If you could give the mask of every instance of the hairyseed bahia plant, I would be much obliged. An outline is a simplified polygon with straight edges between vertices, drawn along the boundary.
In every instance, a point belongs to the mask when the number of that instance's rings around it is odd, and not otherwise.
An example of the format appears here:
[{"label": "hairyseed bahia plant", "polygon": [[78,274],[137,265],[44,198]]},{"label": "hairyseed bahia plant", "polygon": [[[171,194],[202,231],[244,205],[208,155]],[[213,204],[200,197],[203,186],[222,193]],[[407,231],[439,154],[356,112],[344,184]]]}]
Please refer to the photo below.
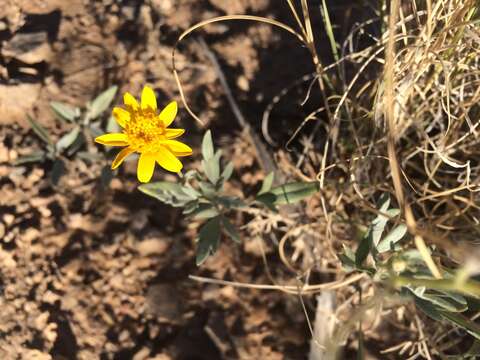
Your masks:
[{"label": "hairyseed bahia plant", "polygon": [[150,181],[154,172],[155,162],[167,171],[179,173],[183,166],[178,157],[188,156],[192,154],[192,149],[185,144],[174,139],[182,135],[186,131],[182,129],[168,128],[176,116],[178,107],[174,100],[170,103],[158,114],[157,103],[154,91],[146,85],[142,92],[140,105],[129,92],[124,94],[124,102],[125,108],[117,107],[113,108],[113,115],[123,130],[121,133],[113,133],[101,135],[94,140],[98,143],[109,146],[120,146],[125,148],[120,151],[114,160],[111,167],[115,169],[123,162],[126,157],[135,152],[140,154],[138,163],[137,176],[139,181],[145,183]]}]

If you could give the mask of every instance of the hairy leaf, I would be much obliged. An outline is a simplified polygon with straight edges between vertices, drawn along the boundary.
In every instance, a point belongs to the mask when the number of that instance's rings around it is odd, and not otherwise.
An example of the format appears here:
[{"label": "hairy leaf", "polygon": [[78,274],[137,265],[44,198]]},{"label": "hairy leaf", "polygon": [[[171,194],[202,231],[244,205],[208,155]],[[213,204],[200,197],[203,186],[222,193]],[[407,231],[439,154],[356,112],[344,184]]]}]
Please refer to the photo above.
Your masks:
[{"label": "hairy leaf", "polygon": [[139,190],[148,195],[157,199],[162,202],[170,205],[176,207],[182,207],[193,200],[197,199],[186,193],[183,186],[179,184],[170,182],[154,182],[152,183],[144,184],[139,186]]},{"label": "hairy leaf", "polygon": [[220,177],[220,163],[221,151],[217,151],[217,152],[214,156],[204,160],[202,160],[202,165],[205,173],[209,181],[214,185],[216,185]]},{"label": "hairy leaf", "polygon": [[233,173],[234,167],[233,163],[231,162],[229,162],[225,167],[223,171],[221,176],[223,181],[228,181],[231,177]]},{"label": "hairy leaf", "polygon": [[240,236],[237,231],[233,224],[226,218],[224,217],[222,217],[222,221],[223,227],[225,231],[234,242],[240,243],[241,241]]},{"label": "hairy leaf", "polygon": [[281,205],[284,204],[292,204],[304,199],[312,195],[318,191],[319,187],[318,182],[295,182],[286,184],[276,187],[265,193],[261,194],[256,197],[256,200],[265,204]]},{"label": "hairy leaf", "polygon": [[213,157],[214,155],[214,149],[211,131],[209,129],[205,134],[203,138],[202,145],[202,154],[204,159],[207,160]]},{"label": "hairy leaf", "polygon": [[395,245],[398,242],[404,237],[408,230],[406,225],[404,224],[400,224],[389,232],[379,243],[377,247],[377,252],[382,253],[391,250]]},{"label": "hairy leaf", "polygon": [[15,165],[17,166],[29,163],[43,162],[46,158],[46,154],[42,151],[38,151],[27,155],[22,156],[17,159],[16,158]]},{"label": "hairy leaf", "polygon": [[52,101],[50,104],[51,107],[56,116],[61,120],[70,122],[74,122],[75,120],[79,115],[79,109],[64,103]]},{"label": "hairy leaf", "polygon": [[67,149],[74,144],[74,143],[79,135],[81,129],[77,126],[70,131],[66,134],[61,137],[56,144],[56,150],[60,153]]},{"label": "hairy leaf", "polygon": [[47,144],[53,146],[53,142],[52,142],[48,132],[42,125],[35,120],[29,115],[27,115],[27,118],[33,130],[39,138]]},{"label": "hairy leaf", "polygon": [[89,106],[88,118],[94,119],[101,115],[104,111],[108,109],[114,98],[117,92],[118,87],[114,85],[99,95],[93,100]]},{"label": "hairy leaf", "polygon": [[262,184],[262,186],[259,192],[258,191],[258,195],[269,192],[272,186],[274,179],[274,172],[270,172],[265,178]]},{"label": "hairy leaf", "polygon": [[193,215],[195,219],[209,219],[218,215],[220,215],[218,211],[212,204],[208,203],[200,203],[196,210],[191,213],[191,215]]}]

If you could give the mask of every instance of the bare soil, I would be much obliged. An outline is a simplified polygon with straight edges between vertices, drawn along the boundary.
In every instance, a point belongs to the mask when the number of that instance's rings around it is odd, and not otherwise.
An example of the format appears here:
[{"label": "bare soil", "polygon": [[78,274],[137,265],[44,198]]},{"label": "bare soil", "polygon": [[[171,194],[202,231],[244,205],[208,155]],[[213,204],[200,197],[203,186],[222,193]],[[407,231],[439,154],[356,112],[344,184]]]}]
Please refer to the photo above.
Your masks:
[{"label": "bare soil", "polygon": [[[112,84],[119,85],[119,94],[125,91],[138,94],[146,82],[154,87],[161,103],[180,98],[171,70],[171,51],[179,34],[195,23],[218,15],[247,13],[268,16],[293,24],[286,6],[273,0],[100,0],[3,0],[0,10],[0,306],[0,359],[7,359],[266,359],[302,359],[307,357],[310,337],[304,313],[297,298],[278,293],[201,284],[188,278],[189,274],[248,283],[270,283],[255,240],[246,239],[241,246],[224,241],[218,253],[199,269],[194,264],[194,240],[199,223],[186,223],[178,210],[157,203],[138,192],[134,163],[127,163],[116,175],[107,190],[100,185],[99,174],[105,163],[89,164],[78,158],[68,159],[67,173],[55,187],[49,179],[52,164],[13,166],[16,159],[42,146],[25,119],[30,115],[45,127],[55,140],[69,130],[69,125],[55,120],[48,102],[58,101],[81,106]],[[187,97],[195,111],[213,128],[216,142],[232,155],[240,181],[247,190],[257,188],[263,175],[224,98],[215,74],[194,37],[202,36],[218,56],[237,99],[248,118],[256,127],[263,108],[280,90],[312,69],[306,50],[298,46],[295,39],[265,25],[235,22],[210,25],[183,43],[177,55],[177,64]],[[278,130],[274,135],[281,144],[303,119],[297,108],[278,108]],[[189,142],[198,147],[203,132],[182,109],[178,122],[189,131]],[[273,244],[266,254],[272,269],[279,263]],[[199,158],[194,157],[186,166],[197,167]],[[156,179],[175,179],[169,175],[158,173]],[[283,276],[283,269],[276,269],[275,275]]]}]

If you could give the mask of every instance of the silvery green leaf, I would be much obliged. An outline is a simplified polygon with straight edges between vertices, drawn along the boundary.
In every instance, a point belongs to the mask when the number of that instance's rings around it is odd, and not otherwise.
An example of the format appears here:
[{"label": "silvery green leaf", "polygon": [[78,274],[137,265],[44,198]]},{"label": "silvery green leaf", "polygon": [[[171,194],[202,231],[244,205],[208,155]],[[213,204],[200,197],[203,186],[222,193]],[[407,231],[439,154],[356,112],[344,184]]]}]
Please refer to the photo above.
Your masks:
[{"label": "silvery green leaf", "polygon": [[197,267],[199,266],[211,255],[215,253],[218,248],[220,239],[220,219],[218,216],[211,219],[201,227],[197,241],[196,260]]},{"label": "silvery green leaf", "polygon": [[80,150],[85,143],[85,138],[83,134],[84,133],[80,131],[78,134],[78,135],[71,146],[69,147],[67,151],[67,155],[70,156],[76,153]]},{"label": "silvery green leaf", "polygon": [[33,130],[39,138],[47,144],[51,146],[53,146],[53,142],[52,142],[48,132],[42,125],[35,120],[29,115],[27,115],[27,119],[31,126]]},{"label": "silvery green leaf", "polygon": [[39,151],[26,155],[22,156],[15,160],[15,165],[17,166],[29,163],[43,162],[45,160],[46,156],[45,152],[41,151]]},{"label": "silvery green leaf", "polygon": [[225,196],[220,196],[215,200],[217,201],[224,206],[229,209],[241,208],[246,206],[246,204],[240,199],[235,197]]},{"label": "silvery green leaf", "polygon": [[270,172],[265,178],[262,184],[262,186],[259,192],[258,191],[258,195],[268,192],[271,188],[274,180],[274,172]]},{"label": "silvery green leaf", "polygon": [[318,182],[293,182],[276,187],[264,193],[257,196],[256,200],[263,203],[271,203],[275,205],[288,204],[292,204],[304,199],[314,194],[319,191],[319,186]]},{"label": "silvery green leaf", "polygon": [[183,207],[188,203],[196,199],[183,191],[183,186],[179,184],[175,183],[167,182],[154,182],[139,186],[139,190],[148,195],[155,198],[160,201],[175,207]]},{"label": "silvery green leaf", "polygon": [[202,193],[205,197],[210,198],[214,197],[216,193],[216,191],[215,187],[211,184],[207,182],[199,182],[199,186]]},{"label": "silvery green leaf", "polygon": [[202,166],[205,173],[208,179],[212,184],[216,185],[219,179],[220,175],[220,166],[219,162],[215,156],[213,157],[212,157],[207,160],[202,160]]},{"label": "silvery green leaf", "polygon": [[237,231],[236,229],[227,218],[223,217],[222,216],[222,221],[223,227],[225,231],[234,242],[240,243],[241,241],[240,236]]},{"label": "silvery green leaf", "polygon": [[233,163],[231,162],[229,162],[225,167],[223,171],[221,176],[223,180],[224,181],[228,181],[231,177],[233,173],[234,167]]},{"label": "silvery green leaf", "polygon": [[111,115],[108,120],[106,130],[109,133],[117,133],[121,131],[121,127],[120,126],[113,115]]},{"label": "silvery green leaf", "polygon": [[104,134],[103,130],[100,128],[99,124],[93,123],[88,127],[88,128],[93,138],[95,138]]},{"label": "silvery green leaf", "polygon": [[196,200],[194,200],[189,202],[184,205],[184,209],[182,213],[186,215],[188,215],[192,213],[199,207],[199,202]]},{"label": "silvery green leaf", "polygon": [[[381,206],[379,210],[382,214],[380,214],[373,220],[369,231],[371,231],[372,243],[375,247],[377,247],[387,223],[390,219],[396,216],[400,213],[400,209],[387,209],[390,203],[389,197],[387,202],[386,200]],[[389,216],[389,217],[383,215],[383,213]]]},{"label": "silvery green leaf", "polygon": [[388,193],[385,193],[381,195],[378,202],[377,207],[381,212],[386,212],[388,209],[390,205],[391,201],[390,196]]},{"label": "silvery green leaf", "polygon": [[196,219],[208,219],[216,216],[220,214],[219,213],[218,211],[212,204],[208,203],[201,203],[196,210],[191,213],[192,216]]},{"label": "silvery green leaf", "polygon": [[188,185],[187,185],[183,187],[182,191],[184,192],[191,197],[196,199],[200,197],[201,197],[201,193],[196,190]]},{"label": "silvery green leaf", "polygon": [[66,134],[62,136],[56,144],[56,150],[60,153],[61,153],[66,149],[67,149],[74,143],[78,136],[80,132],[80,128],[78,126],[76,127],[75,127],[70,131]]},{"label": "silvery green leaf", "polygon": [[90,119],[94,119],[101,115],[104,111],[108,109],[114,98],[117,92],[118,87],[114,85],[99,95],[89,104],[88,109],[88,116]]},{"label": "silvery green leaf", "polygon": [[404,224],[400,224],[389,232],[379,243],[377,247],[377,251],[380,253],[386,252],[394,248],[395,244],[401,240],[404,237],[408,230],[406,225]]},{"label": "silvery green leaf", "polygon": [[185,180],[188,181],[197,177],[198,174],[196,170],[191,170],[187,171],[184,175]]},{"label": "silvery green leaf", "polygon": [[203,138],[202,145],[202,154],[204,159],[207,160],[213,157],[214,155],[214,149],[211,131],[209,129],[205,134]]},{"label": "silvery green leaf", "polygon": [[56,116],[61,120],[70,122],[74,122],[75,120],[79,115],[79,109],[64,103],[53,101],[49,103]]}]

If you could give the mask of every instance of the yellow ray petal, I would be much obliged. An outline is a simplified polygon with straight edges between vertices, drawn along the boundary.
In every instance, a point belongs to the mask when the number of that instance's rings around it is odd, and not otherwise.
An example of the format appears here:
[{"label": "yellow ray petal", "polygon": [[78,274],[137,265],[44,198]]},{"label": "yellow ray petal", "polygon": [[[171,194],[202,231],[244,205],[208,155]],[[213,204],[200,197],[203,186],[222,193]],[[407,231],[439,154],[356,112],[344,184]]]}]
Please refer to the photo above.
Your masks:
[{"label": "yellow ray petal", "polygon": [[144,110],[148,109],[152,109],[154,111],[158,110],[157,109],[157,103],[155,94],[153,90],[153,89],[146,85],[143,89],[141,97],[141,108]]},{"label": "yellow ray petal", "polygon": [[127,91],[124,95],[124,103],[127,108],[128,109],[134,111],[138,110],[139,106],[139,105],[135,97],[128,92]]},{"label": "yellow ray petal", "polygon": [[137,177],[140,182],[145,183],[149,182],[151,179],[153,175],[155,166],[155,162],[156,158],[155,154],[143,153],[140,156],[138,163],[137,172]]},{"label": "yellow ray petal", "polygon": [[183,167],[182,163],[177,159],[171,151],[166,148],[161,148],[156,155],[156,160],[159,165],[168,171],[176,173],[180,171]]},{"label": "yellow ray petal", "polygon": [[112,133],[110,134],[105,134],[95,138],[95,142],[105,145],[110,146],[127,146],[128,144],[128,139],[126,134],[120,133]]},{"label": "yellow ray petal", "polygon": [[170,129],[166,129],[165,135],[167,139],[174,139],[178,137],[179,137],[185,133],[185,130],[183,129],[178,129],[168,128]]},{"label": "yellow ray petal", "polygon": [[187,145],[179,141],[175,140],[166,140],[161,143],[167,146],[169,150],[175,154],[178,153],[182,154],[182,156],[187,156],[192,154],[193,152],[191,148]]},{"label": "yellow ray petal", "polygon": [[119,125],[123,128],[124,128],[126,124],[130,119],[130,113],[126,110],[122,108],[118,107],[115,107],[113,110],[113,115]]},{"label": "yellow ray petal", "polygon": [[159,119],[164,123],[165,127],[168,127],[174,120],[177,114],[178,108],[177,102],[176,101],[172,101],[163,109],[159,115]]},{"label": "yellow ray petal", "polygon": [[127,156],[134,152],[131,148],[127,147],[126,147],[119,152],[112,163],[111,167],[112,169],[113,170],[119,167]]},{"label": "yellow ray petal", "polygon": [[191,156],[192,154],[192,152],[180,152],[172,151],[173,154],[177,157],[184,157]]}]

